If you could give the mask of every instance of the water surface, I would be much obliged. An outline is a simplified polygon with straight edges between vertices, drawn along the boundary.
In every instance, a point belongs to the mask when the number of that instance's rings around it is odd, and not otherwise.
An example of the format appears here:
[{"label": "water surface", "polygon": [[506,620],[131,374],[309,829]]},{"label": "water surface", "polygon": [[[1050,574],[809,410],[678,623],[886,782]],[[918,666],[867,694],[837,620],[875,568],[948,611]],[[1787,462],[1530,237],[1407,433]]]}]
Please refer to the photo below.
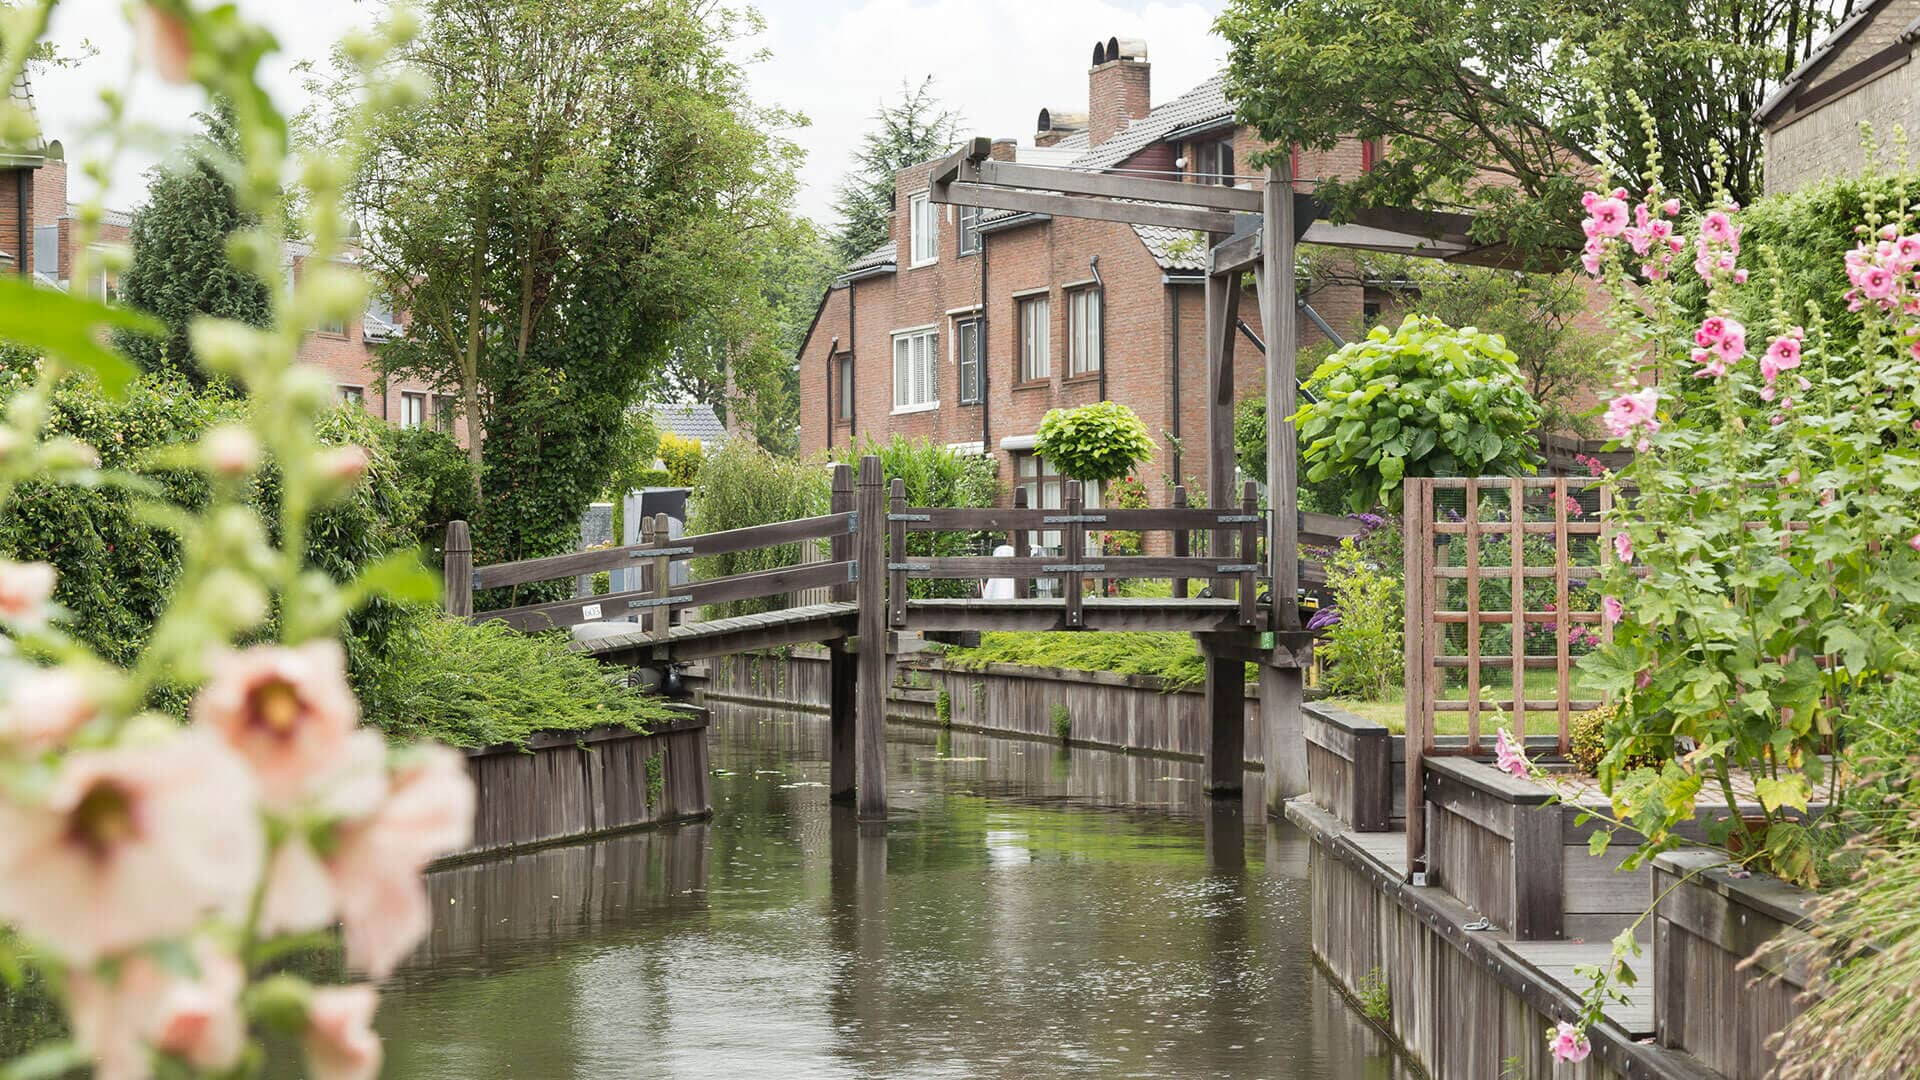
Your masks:
[{"label": "water surface", "polygon": [[[378,1022],[388,1040],[389,1076],[457,1080],[480,1077],[1159,1077],[1388,1078],[1403,1075],[1381,1038],[1349,1009],[1309,959],[1305,836],[1200,795],[1198,766],[1027,741],[889,730],[890,821],[864,826],[825,799],[825,719],[811,715],[715,706],[713,820],[438,872],[429,881],[437,912],[435,934],[388,988]],[[1259,806],[1256,773],[1246,804]]]}]

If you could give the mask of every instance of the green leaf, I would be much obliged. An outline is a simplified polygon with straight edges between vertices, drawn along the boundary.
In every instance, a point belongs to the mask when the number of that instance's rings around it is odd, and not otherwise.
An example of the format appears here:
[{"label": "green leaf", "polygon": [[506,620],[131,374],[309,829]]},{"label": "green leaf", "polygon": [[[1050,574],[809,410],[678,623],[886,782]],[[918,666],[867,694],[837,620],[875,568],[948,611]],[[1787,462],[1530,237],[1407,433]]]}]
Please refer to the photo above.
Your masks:
[{"label": "green leaf", "polygon": [[1611,830],[1603,829],[1596,829],[1590,836],[1587,846],[1590,856],[1598,856],[1604,853],[1610,845],[1612,834]]},{"label": "green leaf", "polygon": [[109,395],[119,399],[138,370],[126,357],[102,344],[106,330],[115,328],[157,335],[165,330],[156,320],[130,309],[111,306],[62,291],[36,286],[26,279],[10,276],[0,277],[0,338],[45,354],[62,362],[92,372]]},{"label": "green leaf", "polygon": [[422,564],[418,551],[404,550],[392,553],[367,566],[356,581],[356,590],[361,598],[383,596],[401,603],[430,603],[439,599],[441,582]]},{"label": "green leaf", "polygon": [[55,1080],[88,1065],[92,1056],[74,1043],[63,1041],[43,1045],[16,1059],[0,1071],[0,1080]]},{"label": "green leaf", "polygon": [[1754,780],[1754,790],[1763,807],[1772,812],[1784,807],[1790,807],[1806,812],[1810,796],[1810,786],[1804,774],[1792,773],[1780,778],[1762,777]]}]

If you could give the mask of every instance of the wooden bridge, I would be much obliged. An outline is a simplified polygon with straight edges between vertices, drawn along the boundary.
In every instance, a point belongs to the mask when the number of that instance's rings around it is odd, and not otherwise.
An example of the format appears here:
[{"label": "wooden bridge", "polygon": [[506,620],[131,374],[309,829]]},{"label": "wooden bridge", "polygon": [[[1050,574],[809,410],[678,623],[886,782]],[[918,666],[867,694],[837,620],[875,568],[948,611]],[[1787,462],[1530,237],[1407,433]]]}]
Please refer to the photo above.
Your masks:
[{"label": "wooden bridge", "polygon": [[[1241,785],[1245,662],[1299,668],[1310,656],[1310,634],[1294,628],[1261,592],[1269,521],[1248,483],[1237,505],[1219,508],[1088,509],[1079,482],[1067,482],[1063,509],[908,507],[900,478],[884,493],[879,459],[865,457],[857,481],[851,466],[833,466],[831,511],[823,516],[669,539],[664,517],[645,523],[639,544],[474,568],[466,522],[450,523],[444,555],[448,613],[478,621],[498,620],[525,631],[569,629],[578,649],[611,664],[660,667],[679,661],[808,642],[825,643],[832,655],[831,794],[856,798],[863,816],[886,813],[882,712],[900,632],[1027,631],[1164,631],[1193,633],[1208,657],[1208,787],[1215,794],[1237,794]],[[474,592],[619,569],[637,570],[638,589],[473,612]],[[687,560],[798,544],[825,544],[827,560],[698,581],[673,571]],[[1017,551],[1035,551],[1041,533],[1058,533],[1060,556],[914,556],[910,536],[930,532],[1003,539]],[[1089,552],[1089,533],[1111,530],[1171,534],[1171,554],[1111,556]],[[679,616],[711,605],[775,598],[826,587],[830,601],[702,621],[682,621]],[[1012,579],[1012,597],[915,598],[917,581]],[[1167,580],[1171,596],[1160,597],[1087,596],[1091,581]],[[1332,544],[1355,530],[1346,519],[1308,514],[1300,538],[1306,544]],[[1188,554],[1198,538],[1209,555]],[[1038,581],[1056,583],[1041,596]]]}]

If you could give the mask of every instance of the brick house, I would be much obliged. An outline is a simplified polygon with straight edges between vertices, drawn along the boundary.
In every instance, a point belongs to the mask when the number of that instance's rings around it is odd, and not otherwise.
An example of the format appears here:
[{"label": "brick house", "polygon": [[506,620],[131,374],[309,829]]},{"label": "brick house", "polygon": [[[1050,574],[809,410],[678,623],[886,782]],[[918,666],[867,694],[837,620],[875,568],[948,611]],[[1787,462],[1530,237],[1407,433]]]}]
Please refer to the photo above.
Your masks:
[{"label": "brick house", "polygon": [[1920,67],[1910,63],[1920,39],[1920,0],[1873,0],[1840,23],[1754,114],[1765,131],[1765,193],[1792,192],[1823,178],[1859,174],[1867,164],[1861,126],[1869,127],[1882,148],[1882,163],[1890,164],[1896,128],[1910,134],[1920,132]]},{"label": "brick house", "polygon": [[[59,141],[52,141],[32,152],[0,157],[0,272],[30,274],[42,285],[65,290],[73,287],[77,207],[67,201],[68,164]],[[316,328],[302,341],[298,361],[327,371],[341,400],[358,403],[370,414],[398,427],[447,426],[464,442],[465,422],[453,420],[456,400],[416,381],[394,380],[382,385],[371,349],[400,333],[396,315],[375,301],[358,320]],[[133,219],[128,212],[110,210],[105,212],[94,242],[97,248],[130,244]],[[97,270],[83,286],[90,295],[113,297],[117,292],[116,276]],[[297,279],[307,255],[301,245],[293,244],[290,271]],[[23,84],[15,87],[15,101],[31,99]]]},{"label": "brick house", "polygon": [[[1207,475],[1204,320],[1205,237],[1167,228],[930,204],[925,197],[933,161],[897,173],[890,243],[858,260],[826,292],[800,353],[801,453],[818,453],[865,438],[916,437],[1001,458],[1003,482],[1027,488],[1033,505],[1060,506],[1060,478],[1032,453],[1036,429],[1047,410],[1111,399],[1135,409],[1161,448],[1139,471],[1153,505],[1166,505],[1173,483],[1184,480],[1197,493]],[[1252,129],[1236,124],[1218,75],[1153,108],[1145,44],[1114,39],[1096,46],[1086,111],[1042,108],[1031,146],[996,140],[991,156],[1020,163],[1148,172],[1199,182],[1259,186],[1246,162],[1263,144]],[[1387,298],[1350,280],[1305,282],[1306,300],[1341,336],[1355,337]],[[1248,333],[1236,339],[1236,390],[1240,398],[1262,394],[1264,359],[1251,339],[1262,331],[1251,287],[1239,306]],[[1296,177],[1352,176],[1369,166],[1372,148],[1352,140],[1326,152],[1295,152]],[[1309,318],[1302,320],[1301,345],[1324,340]]]}]

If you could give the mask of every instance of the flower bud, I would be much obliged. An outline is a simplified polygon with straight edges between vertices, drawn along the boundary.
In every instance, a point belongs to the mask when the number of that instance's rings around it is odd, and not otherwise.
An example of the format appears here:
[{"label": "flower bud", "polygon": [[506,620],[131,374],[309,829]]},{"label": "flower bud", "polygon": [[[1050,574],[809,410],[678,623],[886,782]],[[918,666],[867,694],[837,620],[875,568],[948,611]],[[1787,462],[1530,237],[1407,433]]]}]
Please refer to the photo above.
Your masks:
[{"label": "flower bud", "polygon": [[138,53],[164,82],[182,85],[189,83],[192,52],[190,30],[184,19],[176,13],[162,10],[151,2],[140,6],[134,18]]},{"label": "flower bud", "polygon": [[224,374],[240,376],[260,365],[264,358],[272,355],[272,343],[269,335],[262,330],[234,320],[201,317],[194,319],[189,328],[189,341],[197,357],[210,369]]},{"label": "flower bud", "polygon": [[221,569],[209,574],[203,585],[202,590],[210,615],[222,624],[235,630],[250,629],[264,621],[269,611],[269,599],[265,590],[250,577],[229,569]]},{"label": "flower bud", "polygon": [[250,431],[239,425],[229,424],[216,427],[203,438],[201,444],[202,457],[208,469],[216,474],[229,477],[240,477],[252,472],[259,465],[261,453],[258,441]]},{"label": "flower bud", "polygon": [[319,471],[323,476],[344,488],[349,488],[359,483],[366,473],[369,462],[367,451],[358,445],[349,444],[324,451],[319,458]]}]

